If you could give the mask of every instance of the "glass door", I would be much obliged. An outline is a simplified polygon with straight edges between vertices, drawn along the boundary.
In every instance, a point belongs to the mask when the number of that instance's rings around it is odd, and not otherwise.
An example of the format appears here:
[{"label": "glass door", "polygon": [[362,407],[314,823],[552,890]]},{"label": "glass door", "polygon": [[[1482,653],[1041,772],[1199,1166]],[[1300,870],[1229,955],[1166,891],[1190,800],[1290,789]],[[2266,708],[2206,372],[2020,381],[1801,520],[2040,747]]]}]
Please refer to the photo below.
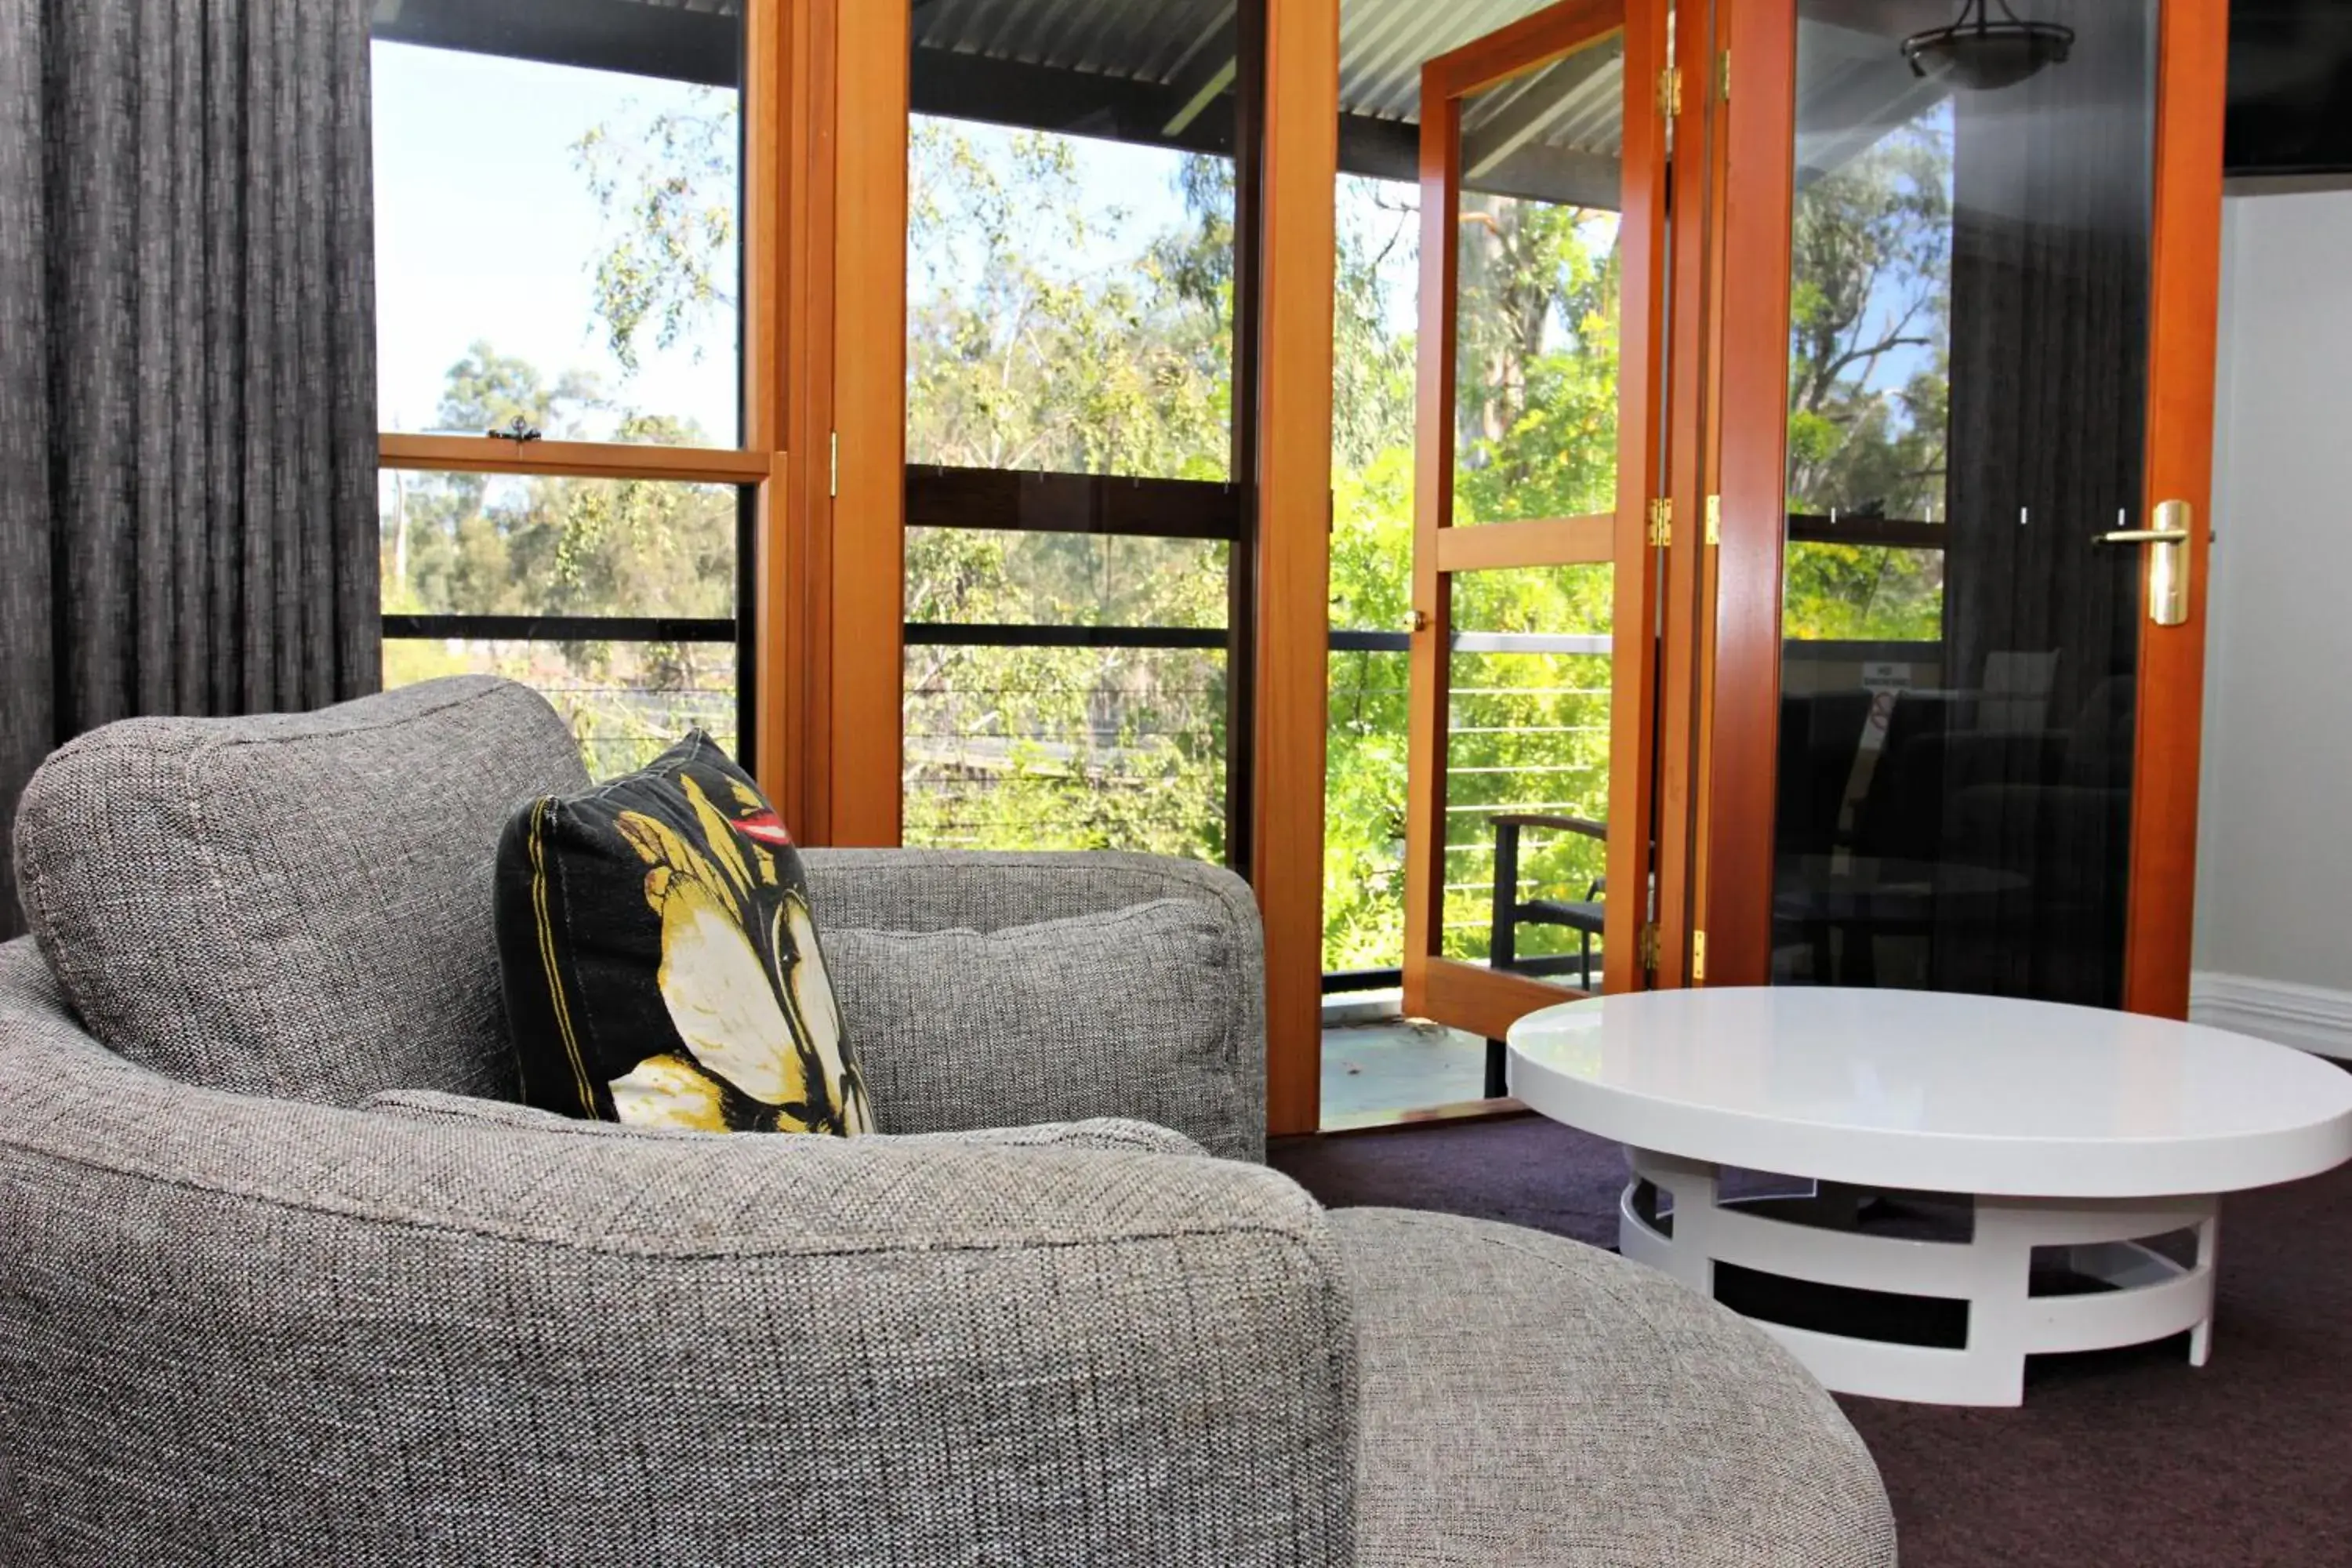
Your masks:
[{"label": "glass door", "polygon": [[[1405,1011],[1493,1038],[1522,1014],[1575,994],[1639,984],[1641,934],[1648,911],[1657,552],[1651,500],[1659,494],[1658,376],[1666,117],[1664,6],[1637,0],[1570,0],[1432,59],[1423,68],[1420,160],[1422,227],[1406,847]],[[1487,1094],[1503,1092],[1490,1064]]]},{"label": "glass door", "polygon": [[1762,613],[1719,620],[1718,723],[1710,786],[1711,981],[1960,990],[2183,1013],[2192,877],[2226,18],[2224,8],[2155,0],[2049,0],[1931,17],[1913,6],[1790,0],[1736,12],[1731,53],[1757,91],[1732,95],[1731,249],[1759,263],[1727,276],[1723,582],[1779,581]]}]

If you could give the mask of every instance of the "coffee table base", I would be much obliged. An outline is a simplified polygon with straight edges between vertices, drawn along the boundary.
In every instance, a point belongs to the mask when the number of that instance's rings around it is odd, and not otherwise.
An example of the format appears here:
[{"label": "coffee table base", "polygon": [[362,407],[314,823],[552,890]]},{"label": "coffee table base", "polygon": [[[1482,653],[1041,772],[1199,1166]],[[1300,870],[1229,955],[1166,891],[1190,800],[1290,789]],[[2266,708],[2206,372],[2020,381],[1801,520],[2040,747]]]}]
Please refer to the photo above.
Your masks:
[{"label": "coffee table base", "polygon": [[[1717,1164],[1628,1148],[1633,1174],[1620,1205],[1620,1251],[1714,1298],[1718,1263],[1783,1279],[1966,1303],[1965,1344],[1950,1348],[1861,1337],[1750,1319],[1786,1346],[1832,1392],[1919,1403],[1972,1405],[2021,1405],[2026,1355],[2136,1345],[2189,1331],[2190,1363],[2203,1365],[2210,1343],[2219,1200],[2211,1195],[2105,1200],[1975,1196],[1967,1239],[1915,1239],[1857,1230],[1859,1210],[1871,1197],[1912,1195],[1822,1184],[1807,1197],[1723,1198]],[[2034,1295],[2032,1280],[2037,1252],[2105,1288],[2081,1294]],[[2182,1231],[2196,1235],[2194,1263],[2184,1265],[2140,1244],[2140,1239]],[[1643,1185],[1672,1195],[1672,1215],[1660,1217]]]}]

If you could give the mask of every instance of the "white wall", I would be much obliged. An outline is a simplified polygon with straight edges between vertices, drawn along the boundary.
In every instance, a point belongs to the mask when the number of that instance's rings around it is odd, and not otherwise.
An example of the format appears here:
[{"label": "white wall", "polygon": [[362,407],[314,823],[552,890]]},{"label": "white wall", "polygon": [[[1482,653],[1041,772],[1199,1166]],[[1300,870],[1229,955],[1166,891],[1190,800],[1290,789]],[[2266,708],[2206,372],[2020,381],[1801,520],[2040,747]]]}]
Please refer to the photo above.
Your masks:
[{"label": "white wall", "polygon": [[2352,1054],[2352,191],[2233,196],[2226,202],[2210,616],[2196,940],[2198,1016],[2340,1054]]}]

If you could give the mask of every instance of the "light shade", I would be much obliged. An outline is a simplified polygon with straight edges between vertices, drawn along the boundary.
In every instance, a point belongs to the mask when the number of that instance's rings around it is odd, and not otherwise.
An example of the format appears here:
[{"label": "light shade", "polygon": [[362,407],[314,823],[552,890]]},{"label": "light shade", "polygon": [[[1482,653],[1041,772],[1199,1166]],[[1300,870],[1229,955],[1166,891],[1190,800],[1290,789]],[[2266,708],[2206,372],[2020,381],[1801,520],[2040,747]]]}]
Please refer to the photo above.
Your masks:
[{"label": "light shade", "polygon": [[1904,40],[1902,52],[1916,76],[1973,90],[1990,90],[2011,86],[2067,58],[2075,36],[2071,28],[2060,25],[2018,19],[2005,0],[2000,3],[2002,20],[1993,21],[1987,16],[1987,0],[1966,0],[1958,17],[1948,26],[1915,34]]}]

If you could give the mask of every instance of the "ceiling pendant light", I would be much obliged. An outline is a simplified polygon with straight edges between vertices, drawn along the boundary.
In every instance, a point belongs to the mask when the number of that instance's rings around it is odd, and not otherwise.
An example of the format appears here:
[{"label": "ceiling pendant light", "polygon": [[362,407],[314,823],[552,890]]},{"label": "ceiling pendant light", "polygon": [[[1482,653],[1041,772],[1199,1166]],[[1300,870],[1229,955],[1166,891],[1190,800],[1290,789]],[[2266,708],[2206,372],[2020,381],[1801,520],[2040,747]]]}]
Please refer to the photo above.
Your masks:
[{"label": "ceiling pendant light", "polygon": [[2072,28],[2059,25],[2018,19],[2006,0],[1998,0],[2003,19],[1995,22],[1988,16],[1988,0],[1964,0],[1959,15],[1949,26],[1912,34],[1900,47],[1915,76],[1972,90],[1988,90],[2009,87],[2067,58],[2075,37]]}]

